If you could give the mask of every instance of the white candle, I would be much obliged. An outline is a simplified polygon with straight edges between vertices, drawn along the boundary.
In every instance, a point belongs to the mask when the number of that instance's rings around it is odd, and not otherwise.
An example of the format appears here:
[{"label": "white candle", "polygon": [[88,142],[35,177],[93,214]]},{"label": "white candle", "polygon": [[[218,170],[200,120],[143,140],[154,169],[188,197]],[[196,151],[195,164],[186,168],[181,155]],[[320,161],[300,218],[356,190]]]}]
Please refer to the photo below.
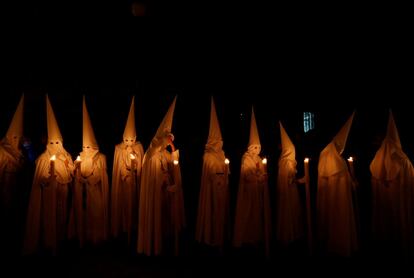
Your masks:
[{"label": "white candle", "polygon": [[179,163],[179,161],[178,160],[174,160],[173,163],[174,165],[178,165]]},{"label": "white candle", "polygon": [[135,171],[135,162],[136,156],[134,154],[130,153],[131,165],[131,170],[134,171]]},{"label": "white candle", "polygon": [[306,183],[309,184],[309,158],[305,158],[304,160],[305,180]]},{"label": "white candle", "polygon": [[262,163],[264,167],[265,173],[267,173],[267,158],[263,158],[262,161]]},{"label": "white candle", "polygon": [[50,159],[50,173],[51,177],[54,177],[55,175],[55,165],[56,155],[52,155]]},{"label": "white candle", "polygon": [[309,161],[310,159],[306,157],[304,160],[305,180],[306,201],[307,215],[307,226],[308,246],[310,254],[312,254],[313,250],[313,246],[311,217],[310,196],[310,186],[309,165]]},{"label": "white candle", "polygon": [[75,162],[75,169],[78,168],[80,168],[81,159],[80,155],[78,155]]},{"label": "white candle", "polygon": [[228,158],[226,158],[224,162],[225,162],[226,165],[229,165],[230,162]]},{"label": "white candle", "polygon": [[349,164],[350,172],[352,176],[352,177],[356,178],[355,177],[354,163],[352,162],[354,162],[354,158],[352,156],[347,159]]}]

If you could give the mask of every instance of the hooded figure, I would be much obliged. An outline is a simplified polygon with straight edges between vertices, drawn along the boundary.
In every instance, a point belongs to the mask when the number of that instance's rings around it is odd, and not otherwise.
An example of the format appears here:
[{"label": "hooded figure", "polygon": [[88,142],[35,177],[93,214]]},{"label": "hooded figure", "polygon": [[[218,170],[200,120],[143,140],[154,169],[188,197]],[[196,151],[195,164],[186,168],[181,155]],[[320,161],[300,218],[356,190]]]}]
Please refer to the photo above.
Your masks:
[{"label": "hooded figure", "polygon": [[266,254],[269,255],[271,224],[270,208],[268,188],[267,165],[260,156],[261,146],[255,118],[254,111],[252,108],[250,134],[250,138],[248,148],[242,158],[241,170],[236,209],[234,237],[234,246],[239,247],[243,245],[252,245],[257,246],[261,243],[264,243]]},{"label": "hooded figure", "polygon": [[63,140],[53,111],[51,105],[46,95],[47,117],[48,141],[45,152],[36,160],[36,168],[32,186],[28,210],[24,248],[25,253],[34,253],[41,242],[43,247],[55,254],[58,243],[66,237],[68,217],[68,191],[72,181],[72,175],[74,167],[71,157],[66,151],[63,146]]},{"label": "hooded figure", "polygon": [[2,220],[10,219],[11,215],[11,211],[15,198],[18,175],[22,168],[24,163],[24,159],[20,144],[23,136],[23,122],[24,96],[22,95],[5,137],[0,142],[0,216]]},{"label": "hooded figure", "polygon": [[99,150],[86,106],[85,97],[83,97],[83,149],[75,163],[75,179],[73,187],[72,202],[69,233],[70,237],[78,237],[81,246],[83,246],[84,241],[97,244],[107,239],[108,227],[108,223],[109,189],[106,162],[106,157]]},{"label": "hooded figure", "polygon": [[[185,221],[183,197],[181,182],[181,175],[179,161],[179,151],[175,149],[173,143],[174,137],[171,130],[176,98],[174,100],[160,125],[145,154],[143,162],[139,208],[138,243],[137,249],[138,253],[143,253],[147,255],[159,255],[166,251],[166,246],[170,246],[171,239],[175,244],[175,252],[178,253],[179,236],[185,225]],[[167,151],[167,146],[171,146],[172,152]]]},{"label": "hooded figure", "polygon": [[209,134],[203,158],[203,163],[201,184],[196,232],[196,240],[207,245],[216,246],[222,249],[226,238],[228,237],[229,213],[228,165],[225,164],[225,154],[222,148],[223,142],[213,98],[211,98],[211,102],[210,125]]},{"label": "hooded figure", "polygon": [[276,225],[278,242],[285,246],[299,239],[304,235],[303,214],[297,180],[296,177],[297,170],[296,169],[297,164],[295,156],[295,147],[286,132],[281,123],[279,121],[282,149],[278,164],[279,165],[277,183],[277,221]]},{"label": "hooded figure", "polygon": [[387,132],[386,136],[370,165],[373,199],[373,231],[375,239],[385,241],[396,243],[403,251],[410,255],[414,250],[414,169],[412,164],[402,149],[398,132],[392,114],[390,110]]},{"label": "hooded figure", "polygon": [[117,237],[126,232],[128,239],[130,243],[132,233],[137,231],[137,216],[139,196],[142,165],[142,161],[144,153],[142,145],[139,141],[136,141],[135,112],[135,106],[134,102],[135,96],[132,100],[126,125],[123,136],[123,142],[115,146],[112,181],[111,196],[111,233],[113,237]]},{"label": "hooded figure", "polygon": [[356,217],[354,209],[353,190],[353,179],[347,165],[345,160],[341,155],[344,150],[349,132],[353,121],[354,112],[339,132],[329,144],[324,148],[320,154],[318,166],[317,212],[317,216],[318,234],[321,246],[324,252],[342,256],[350,256],[357,248],[357,240]]}]

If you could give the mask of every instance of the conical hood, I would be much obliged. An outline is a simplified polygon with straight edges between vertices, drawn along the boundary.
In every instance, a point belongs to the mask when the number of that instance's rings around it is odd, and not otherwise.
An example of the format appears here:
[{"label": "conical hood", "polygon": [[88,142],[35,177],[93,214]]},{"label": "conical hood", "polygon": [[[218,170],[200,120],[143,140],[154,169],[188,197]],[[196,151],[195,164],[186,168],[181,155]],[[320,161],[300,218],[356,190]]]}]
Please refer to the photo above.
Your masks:
[{"label": "conical hood", "polygon": [[162,136],[166,133],[165,132],[171,133],[172,124],[176,101],[177,96],[176,96],[173,101],[169,108],[160,125],[156,133],[155,137],[164,137]]},{"label": "conical hood", "polygon": [[290,139],[283,126],[281,122],[279,120],[280,127],[280,131],[282,148],[281,157],[284,158],[292,160],[295,160],[295,147]]},{"label": "conical hood", "polygon": [[211,104],[210,123],[209,133],[208,137],[207,144],[211,144],[220,141],[222,141],[222,136],[216,112],[215,104],[212,96],[211,100]]},{"label": "conical hood", "polygon": [[402,148],[398,132],[394,119],[392,111],[390,109],[389,116],[388,125],[387,129],[387,133],[386,137],[387,139],[392,141],[400,148]]},{"label": "conical hood", "polygon": [[135,100],[134,102],[135,96],[133,96],[131,103],[127,121],[124,132],[123,137],[124,138],[136,138],[135,116]]},{"label": "conical hood", "polygon": [[58,126],[52,107],[49,100],[48,96],[46,95],[47,116],[47,121],[48,137],[48,141],[54,140],[58,140],[63,141],[63,139]]},{"label": "conical hood", "polygon": [[98,146],[91,123],[88,111],[86,105],[85,96],[83,96],[83,146],[90,146],[94,148],[98,148]]},{"label": "conical hood", "polygon": [[350,129],[351,129],[352,123],[354,116],[355,112],[353,112],[349,119],[347,121],[338,133],[334,138],[332,142],[335,144],[336,148],[340,155],[344,151],[349,133]]},{"label": "conical hood", "polygon": [[260,140],[258,131],[256,121],[253,107],[252,106],[251,122],[250,131],[249,146],[254,145],[260,145]]},{"label": "conical hood", "polygon": [[22,95],[18,105],[11,122],[8,130],[6,134],[7,139],[12,139],[15,135],[19,138],[23,137],[23,128],[24,108],[24,95]]}]

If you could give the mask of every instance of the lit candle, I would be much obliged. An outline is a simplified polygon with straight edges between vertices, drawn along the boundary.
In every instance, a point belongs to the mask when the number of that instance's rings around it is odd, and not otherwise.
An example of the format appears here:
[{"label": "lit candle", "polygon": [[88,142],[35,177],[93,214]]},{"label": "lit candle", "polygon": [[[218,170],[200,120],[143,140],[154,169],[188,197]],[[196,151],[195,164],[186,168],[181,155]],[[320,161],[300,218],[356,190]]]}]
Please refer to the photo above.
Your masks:
[{"label": "lit candle", "polygon": [[173,163],[174,165],[178,165],[179,163],[179,161],[178,160],[174,160]]},{"label": "lit candle", "polygon": [[55,165],[56,155],[52,155],[50,159],[50,173],[51,177],[54,177],[55,175]]},{"label": "lit candle", "polygon": [[353,178],[355,178],[355,177],[354,162],[353,164],[354,160],[354,159],[352,156],[347,159],[348,161],[349,166],[350,170],[350,172]]},{"label": "lit candle", "polygon": [[305,183],[309,183],[309,158],[305,158],[304,160],[304,164],[305,178]]},{"label": "lit candle", "polygon": [[75,162],[75,168],[80,168],[81,159],[80,155],[78,155]]},{"label": "lit candle", "polygon": [[265,173],[267,173],[267,158],[263,158],[262,161],[262,163],[264,167]]},{"label": "lit candle", "polygon": [[134,154],[130,153],[131,165],[131,170],[134,171],[135,171],[135,162],[136,156]]},{"label": "lit candle", "polygon": [[305,181],[306,200],[307,216],[307,226],[308,246],[310,254],[312,254],[313,249],[312,228],[311,216],[310,195],[310,186],[309,165],[309,158],[306,157],[304,160]]},{"label": "lit candle", "polygon": [[229,164],[230,162],[228,158],[225,158],[224,163],[225,163],[224,172],[226,178],[229,172]]}]

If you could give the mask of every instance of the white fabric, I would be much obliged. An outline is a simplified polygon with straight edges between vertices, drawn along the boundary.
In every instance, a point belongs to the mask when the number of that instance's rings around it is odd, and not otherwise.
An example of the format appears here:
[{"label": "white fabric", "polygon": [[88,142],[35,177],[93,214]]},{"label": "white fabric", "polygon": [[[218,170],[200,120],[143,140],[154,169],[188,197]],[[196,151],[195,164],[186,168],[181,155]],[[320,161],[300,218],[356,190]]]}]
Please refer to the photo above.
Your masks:
[{"label": "white fabric", "polygon": [[318,166],[317,212],[318,235],[321,247],[324,252],[330,253],[342,256],[350,256],[357,248],[357,238],[356,219],[353,202],[353,182],[345,161],[340,155],[344,149],[347,137],[352,123],[353,114],[334,139],[320,154]]},{"label": "white fabric", "polygon": [[281,123],[280,124],[280,131],[281,135],[282,149],[278,165],[277,190],[277,214],[276,233],[278,242],[283,245],[287,245],[302,237],[304,235],[303,214],[303,209],[300,200],[298,185],[296,181],[296,167],[297,163],[295,157],[295,148],[287,134]]},{"label": "white fabric", "polygon": [[93,129],[87,108],[85,99],[85,95],[83,98],[83,146],[85,147],[98,148],[98,146]]},{"label": "white fabric", "polygon": [[260,157],[256,154],[246,152],[243,156],[242,161],[239,187],[238,192],[236,210],[234,234],[234,246],[239,247],[243,245],[252,245],[256,246],[260,244],[264,244],[267,254],[269,254],[271,226],[270,208],[267,178],[267,173]]},{"label": "white fabric", "polygon": [[[142,166],[142,162],[144,154],[143,148],[141,142],[136,142],[131,146],[127,145],[124,141],[115,147],[112,179],[111,198],[111,233],[113,237],[117,237],[122,233],[126,233],[128,236],[128,240],[131,240],[131,233],[137,229],[138,215],[138,205],[140,190]],[[131,159],[132,154],[136,159]]]},{"label": "white fabric", "polygon": [[108,235],[109,205],[109,188],[106,164],[106,157],[102,154],[98,152],[80,152],[81,161],[76,168],[75,173],[75,177],[72,194],[72,203],[70,216],[69,233],[70,238],[77,238],[80,242],[81,247],[86,242],[97,244],[107,239]]},{"label": "white fabric", "polygon": [[370,166],[373,198],[373,231],[374,239],[391,242],[397,242],[401,249],[409,254],[413,254],[414,249],[414,169],[411,162],[402,149],[397,129],[391,111],[390,113],[387,134],[380,148],[377,152]]},{"label": "white fabric", "polygon": [[[52,154],[48,149],[36,160],[36,168],[31,191],[27,217],[24,244],[24,254],[34,253],[42,242],[44,247],[53,253],[57,252],[58,243],[66,237],[68,213],[67,211],[68,203],[68,191],[72,181],[73,162],[69,154],[63,150]],[[53,154],[56,154],[54,178],[51,172],[51,163],[50,159]]]},{"label": "white fabric", "polygon": [[225,155],[222,149],[223,143],[221,133],[213,99],[211,101],[210,125],[209,136],[207,142],[203,159],[203,164],[199,199],[198,214],[196,228],[196,240],[205,244],[222,248],[225,240],[229,232],[228,228],[229,224],[229,210],[228,165],[225,164]]},{"label": "white fabric", "polygon": [[131,103],[129,112],[125,128],[123,136],[125,138],[136,138],[136,134],[135,115],[135,96],[133,96]]},{"label": "white fabric", "polygon": [[170,135],[175,104],[175,98],[157,131],[157,132],[144,156],[141,182],[141,186],[139,206],[138,244],[137,249],[138,253],[143,253],[147,255],[159,255],[164,251],[165,241],[169,238],[175,240],[175,250],[177,255],[178,242],[181,232],[185,225],[183,194],[182,190],[180,164],[174,165],[173,161],[179,159],[179,154],[178,150],[170,154],[166,149]]}]

